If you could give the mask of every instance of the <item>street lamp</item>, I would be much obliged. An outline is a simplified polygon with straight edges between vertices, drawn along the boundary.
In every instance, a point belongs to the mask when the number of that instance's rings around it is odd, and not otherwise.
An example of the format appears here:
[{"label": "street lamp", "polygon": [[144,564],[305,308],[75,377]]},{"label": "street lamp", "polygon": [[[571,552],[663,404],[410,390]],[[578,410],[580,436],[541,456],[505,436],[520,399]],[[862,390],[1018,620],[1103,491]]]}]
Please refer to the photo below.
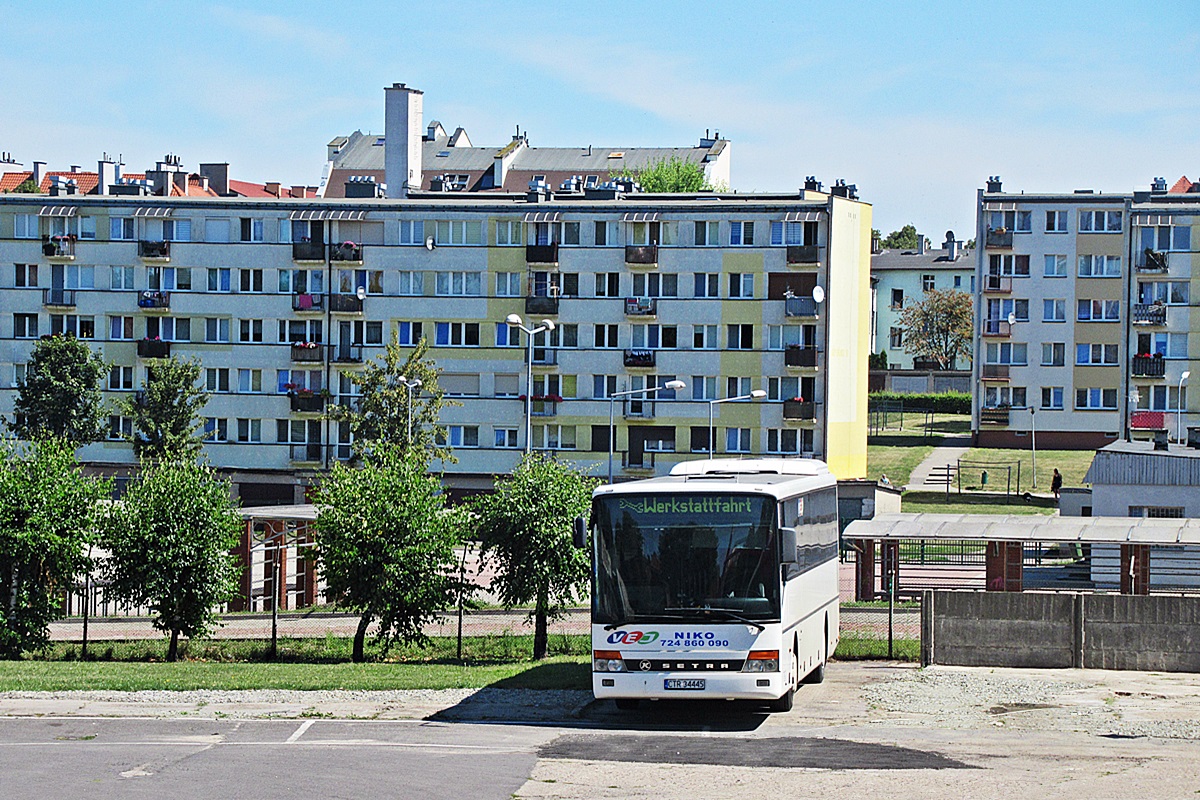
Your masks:
[{"label": "street lamp", "polygon": [[1031,423],[1032,466],[1033,470],[1032,484],[1032,488],[1037,488],[1036,453],[1036,408],[1032,405],[1030,407]]},{"label": "street lamp", "polygon": [[400,376],[397,381],[406,388],[407,400],[407,432],[406,447],[412,448],[412,419],[413,389],[419,389],[422,385],[422,381],[418,378],[409,378],[406,376]]},{"label": "street lamp", "polygon": [[609,396],[610,402],[610,414],[608,434],[609,441],[608,454],[608,483],[613,484],[613,458],[615,442],[615,421],[614,412],[616,399],[620,397],[653,394],[663,390],[677,390],[686,388],[686,383],[680,380],[671,380],[660,386],[656,386],[615,392]]},{"label": "street lamp", "polygon": [[555,330],[555,323],[549,319],[543,319],[542,324],[532,329],[525,327],[521,316],[515,313],[507,315],[505,322],[511,327],[518,328],[527,335],[527,379],[525,412],[526,420],[525,443],[525,450],[526,456],[531,452],[532,404],[532,369],[534,338],[537,334]]},{"label": "street lamp", "polygon": [[1190,377],[1190,371],[1184,371],[1180,377],[1177,398],[1178,409],[1177,420],[1177,441],[1182,442],[1182,424],[1184,409],[1182,390],[1184,382]]},{"label": "street lamp", "polygon": [[709,453],[711,459],[715,454],[715,432],[713,420],[714,406],[728,402],[747,400],[759,400],[767,397],[767,392],[760,389],[756,389],[747,394],[708,401],[709,405],[709,417],[708,421],[709,439]]}]

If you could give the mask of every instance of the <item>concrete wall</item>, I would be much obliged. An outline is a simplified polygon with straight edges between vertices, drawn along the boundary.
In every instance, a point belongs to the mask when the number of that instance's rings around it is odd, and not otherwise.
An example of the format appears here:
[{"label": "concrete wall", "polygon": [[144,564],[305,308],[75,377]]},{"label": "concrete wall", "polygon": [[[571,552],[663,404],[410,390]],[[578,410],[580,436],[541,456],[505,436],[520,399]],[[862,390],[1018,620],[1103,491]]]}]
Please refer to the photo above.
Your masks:
[{"label": "concrete wall", "polygon": [[1200,672],[1200,597],[1156,595],[1150,596],[1106,594],[925,591],[922,608],[922,664],[1043,668],[1090,668]]}]

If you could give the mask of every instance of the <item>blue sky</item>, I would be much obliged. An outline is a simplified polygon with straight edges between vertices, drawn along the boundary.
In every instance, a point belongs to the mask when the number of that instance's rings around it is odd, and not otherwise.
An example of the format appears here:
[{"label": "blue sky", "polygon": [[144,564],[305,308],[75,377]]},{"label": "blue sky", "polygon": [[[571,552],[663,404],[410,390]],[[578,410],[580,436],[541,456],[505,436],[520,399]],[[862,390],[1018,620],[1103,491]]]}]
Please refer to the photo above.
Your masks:
[{"label": "blue sky", "polygon": [[206,4],[183,2],[3,2],[0,13],[14,45],[0,53],[0,148],[20,160],[93,168],[101,152],[122,153],[128,170],[141,170],[169,151],[193,168],[201,161],[229,161],[237,178],[316,184],[329,138],[355,129],[382,131],[384,86],[398,80],[425,90],[425,117],[466,128],[476,145],[505,143],[518,123],[537,145],[693,145],[707,127],[732,140],[733,186],[740,190],[794,191],[810,173],[827,184],[845,177],[875,209],[876,226],[887,232],[911,221],[938,243],[948,227],[964,238],[972,236],[974,192],[990,174],[999,174],[1013,191],[1132,190],[1159,176],[1200,175],[1200,2],[991,2],[570,3],[251,2]]}]

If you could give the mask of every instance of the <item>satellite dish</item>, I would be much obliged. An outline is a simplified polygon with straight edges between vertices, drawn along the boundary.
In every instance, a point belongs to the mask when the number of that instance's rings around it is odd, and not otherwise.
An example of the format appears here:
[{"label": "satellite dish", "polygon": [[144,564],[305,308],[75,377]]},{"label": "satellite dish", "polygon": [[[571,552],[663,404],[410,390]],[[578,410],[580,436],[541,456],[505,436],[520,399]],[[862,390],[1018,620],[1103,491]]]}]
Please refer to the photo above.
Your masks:
[{"label": "satellite dish", "polygon": [[1010,312],[1008,315],[1007,320],[1010,326],[1016,323],[1017,319],[1014,312]]},{"label": "satellite dish", "polygon": [[430,251],[434,250],[436,246],[436,242],[434,236],[428,236],[425,241],[425,248]]},{"label": "satellite dish", "polygon": [[364,300],[367,294],[367,289],[363,286],[359,286],[356,290],[356,296],[360,301]]},{"label": "satellite dish", "polygon": [[817,285],[812,289],[812,297],[816,304],[822,304],[825,299],[825,291],[821,286]]}]

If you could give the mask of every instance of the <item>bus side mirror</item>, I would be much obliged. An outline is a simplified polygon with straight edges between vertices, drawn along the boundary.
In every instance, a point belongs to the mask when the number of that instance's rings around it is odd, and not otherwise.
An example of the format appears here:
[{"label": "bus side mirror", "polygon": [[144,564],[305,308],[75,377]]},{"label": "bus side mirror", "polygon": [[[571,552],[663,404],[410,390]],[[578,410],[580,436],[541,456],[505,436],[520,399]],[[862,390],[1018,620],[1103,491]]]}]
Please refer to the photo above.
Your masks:
[{"label": "bus side mirror", "polygon": [[797,562],[797,533],[795,528],[787,527],[780,527],[780,533],[782,557],[782,562],[786,564]]},{"label": "bus side mirror", "polygon": [[587,529],[585,520],[581,515],[573,519],[573,543],[576,548],[581,549],[586,548],[587,542]]}]

